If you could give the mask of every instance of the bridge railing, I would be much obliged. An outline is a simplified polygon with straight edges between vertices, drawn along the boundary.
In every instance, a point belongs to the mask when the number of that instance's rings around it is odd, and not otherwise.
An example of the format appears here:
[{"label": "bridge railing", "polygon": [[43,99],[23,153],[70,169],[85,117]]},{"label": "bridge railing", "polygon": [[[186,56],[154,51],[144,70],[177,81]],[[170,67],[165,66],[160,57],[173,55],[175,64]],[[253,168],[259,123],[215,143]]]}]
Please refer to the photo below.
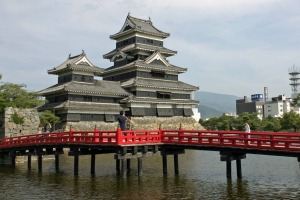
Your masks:
[{"label": "bridge railing", "polygon": [[98,144],[117,145],[116,135],[116,131],[110,131],[112,130],[106,131],[99,131],[96,129],[92,131],[77,131],[61,132],[57,132],[37,134],[31,135],[11,137],[2,139],[0,146],[2,148],[18,146],[44,145],[63,144]]},{"label": "bridge railing", "polygon": [[296,133],[285,133],[263,132],[256,132],[246,133],[239,131],[225,131],[203,130],[161,130],[161,142],[167,144],[175,144],[196,145],[219,146],[241,147],[261,149],[270,149],[285,150],[300,151],[300,134]]},{"label": "bridge railing", "polygon": [[0,148],[4,148],[22,146],[42,145],[65,144],[90,144],[113,145],[119,145],[148,144],[161,143],[161,134],[160,130],[141,130],[131,131],[133,130],[122,131],[118,128],[117,130],[101,130],[95,129],[92,131],[75,131],[71,130],[68,132],[57,132],[37,134],[23,136],[19,136],[7,138],[3,139],[0,145]]},{"label": "bridge railing", "polygon": [[161,130],[134,130],[136,131],[131,130],[121,131],[119,128],[117,131],[118,143],[119,145],[123,145],[142,144],[152,144],[161,143]]},{"label": "bridge railing", "polygon": [[5,148],[21,146],[43,145],[64,144],[80,144],[123,145],[156,144],[191,145],[214,146],[218,146],[242,148],[269,149],[291,151],[300,151],[300,134],[296,133],[292,133],[256,132],[246,133],[239,131],[226,131],[204,130],[154,130],[133,130],[121,131],[120,129],[107,131],[103,130],[100,131],[95,128],[93,131],[81,131],[57,132],[20,136],[8,138],[4,138],[0,144],[0,148]]}]

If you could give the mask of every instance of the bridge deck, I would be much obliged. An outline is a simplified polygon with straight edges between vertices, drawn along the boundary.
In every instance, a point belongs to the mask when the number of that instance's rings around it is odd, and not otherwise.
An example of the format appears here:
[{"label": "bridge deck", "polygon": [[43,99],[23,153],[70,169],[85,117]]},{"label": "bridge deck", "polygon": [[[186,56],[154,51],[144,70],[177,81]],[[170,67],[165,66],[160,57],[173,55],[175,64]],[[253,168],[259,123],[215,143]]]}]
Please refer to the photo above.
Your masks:
[{"label": "bridge deck", "polygon": [[134,146],[153,145],[171,145],[177,148],[194,149],[209,149],[214,150],[231,149],[252,152],[272,152],[276,153],[292,152],[292,154],[300,153],[300,134],[296,133],[255,132],[245,134],[244,132],[236,131],[195,130],[133,130],[121,131],[120,129],[107,131],[99,131],[96,129],[92,131],[80,131],[56,132],[30,135],[7,138],[4,138],[0,144],[0,150],[7,151],[10,149],[22,149],[36,147],[46,148],[55,147],[69,147],[77,145],[98,149],[115,149],[118,147]]}]

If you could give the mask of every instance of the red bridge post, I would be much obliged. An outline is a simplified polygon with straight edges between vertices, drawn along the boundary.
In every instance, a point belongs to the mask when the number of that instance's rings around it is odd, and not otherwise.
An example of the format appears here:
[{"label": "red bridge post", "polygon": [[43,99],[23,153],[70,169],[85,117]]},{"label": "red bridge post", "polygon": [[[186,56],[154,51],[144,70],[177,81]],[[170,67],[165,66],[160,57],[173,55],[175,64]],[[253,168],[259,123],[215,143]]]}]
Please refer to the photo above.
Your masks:
[{"label": "red bridge post", "polygon": [[94,133],[94,140],[95,142],[99,142],[100,141],[99,138],[99,132],[96,125],[95,124]]},{"label": "red bridge post", "polygon": [[118,127],[116,133],[116,139],[117,145],[121,145],[122,141],[121,135],[122,137],[122,132],[120,127]]}]

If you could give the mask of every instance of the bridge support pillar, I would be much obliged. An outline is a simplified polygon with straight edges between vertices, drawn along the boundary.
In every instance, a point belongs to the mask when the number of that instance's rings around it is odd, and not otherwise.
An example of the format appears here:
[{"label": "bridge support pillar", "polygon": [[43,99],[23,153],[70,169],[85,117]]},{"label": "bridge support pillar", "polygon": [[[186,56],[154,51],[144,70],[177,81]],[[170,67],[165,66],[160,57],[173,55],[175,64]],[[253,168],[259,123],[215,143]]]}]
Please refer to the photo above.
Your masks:
[{"label": "bridge support pillar", "polygon": [[131,159],[127,159],[126,161],[127,167],[127,173],[130,174],[131,168]]},{"label": "bridge support pillar", "polygon": [[142,165],[142,158],[140,158],[142,157],[138,158],[137,162],[138,160],[138,176],[142,176],[143,172]]},{"label": "bridge support pillar", "polygon": [[124,158],[123,160],[122,158],[122,177],[125,178],[127,177],[127,161],[125,160],[128,160]]},{"label": "bridge support pillar", "polygon": [[120,160],[116,159],[116,171],[119,175],[120,171]]},{"label": "bridge support pillar", "polygon": [[166,175],[167,175],[168,172],[166,171],[168,170],[167,167],[167,155],[173,155],[174,157],[174,169],[175,175],[178,175],[179,173],[179,168],[178,155],[181,154],[185,153],[185,150],[183,149],[174,149],[164,148],[166,149],[162,149],[161,153],[163,161],[163,174]]},{"label": "bridge support pillar", "polygon": [[127,177],[127,167],[128,165],[126,156],[128,148],[127,150],[127,147],[122,147],[121,151],[122,157],[123,157],[121,163],[122,161],[122,177],[125,178]]},{"label": "bridge support pillar", "polygon": [[246,154],[231,152],[220,152],[221,156],[220,160],[222,161],[226,161],[226,174],[227,178],[231,178],[232,176],[232,174],[231,161],[236,160],[236,164],[237,178],[242,178],[242,174],[241,159],[242,159],[246,158]]},{"label": "bridge support pillar", "polygon": [[95,155],[93,152],[91,155],[91,175],[95,175]]},{"label": "bridge support pillar", "polygon": [[77,176],[78,176],[79,162],[79,156],[78,149],[74,150],[74,175]]},{"label": "bridge support pillar", "polygon": [[59,155],[57,154],[55,154],[55,168],[56,172],[59,172]]},{"label": "bridge support pillar", "polygon": [[178,154],[174,154],[174,167],[175,175],[178,175],[179,173],[179,167],[178,158]]},{"label": "bridge support pillar", "polygon": [[31,159],[32,155],[29,153],[27,157],[27,163],[28,169],[31,169]]},{"label": "bridge support pillar", "polygon": [[15,167],[16,163],[16,153],[13,151],[10,152],[11,162],[11,166],[14,167]]},{"label": "bridge support pillar", "polygon": [[237,176],[238,178],[242,178],[242,173],[241,162],[241,158],[237,158],[236,160],[236,164]]},{"label": "bridge support pillar", "polygon": [[163,167],[163,174],[166,175],[168,174],[168,170],[167,167],[168,169],[167,164],[167,155],[162,155]]},{"label": "bridge support pillar", "polygon": [[231,174],[232,176],[231,171],[231,160],[230,156],[227,156],[226,161],[226,174],[227,178],[231,178]]},{"label": "bridge support pillar", "polygon": [[42,149],[38,149],[37,152],[38,166],[38,172],[42,172],[42,165],[43,151]]}]

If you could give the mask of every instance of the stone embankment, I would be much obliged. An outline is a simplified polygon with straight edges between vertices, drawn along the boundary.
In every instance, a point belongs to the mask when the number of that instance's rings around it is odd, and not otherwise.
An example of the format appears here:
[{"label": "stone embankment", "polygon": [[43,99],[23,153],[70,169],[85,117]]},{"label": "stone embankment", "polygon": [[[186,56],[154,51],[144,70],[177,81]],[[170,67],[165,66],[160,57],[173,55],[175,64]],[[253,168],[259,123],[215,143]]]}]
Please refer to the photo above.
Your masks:
[{"label": "stone embankment", "polygon": [[[9,107],[11,108],[6,108],[4,114],[0,118],[0,138],[18,136],[22,135],[37,134],[40,123],[39,115],[36,109],[23,109],[13,108]],[[190,117],[181,117],[177,116],[171,117],[153,117],[148,116],[144,117],[132,117],[128,122],[128,129],[139,130],[152,130],[157,129],[160,127],[163,129],[175,129],[175,130],[180,128],[188,130],[193,129],[201,130],[203,128],[194,118]],[[72,130],[87,130],[92,131],[96,126],[98,130],[116,130],[118,126],[118,122],[100,122],[92,121],[90,122],[83,121],[79,122],[69,122],[62,124],[54,124],[52,127],[54,131],[69,131],[72,126]],[[15,124],[12,118],[14,112],[25,121],[21,124]]]},{"label": "stone embankment", "polygon": [[[17,136],[22,135],[27,135],[35,133],[39,132],[38,131],[38,127],[40,123],[40,121],[38,113],[36,109],[23,109],[8,107],[9,108],[5,108],[5,112],[3,114],[0,119],[1,125],[0,138]],[[18,117],[23,119],[23,123],[19,124],[14,123],[13,118],[14,112]]]},{"label": "stone embankment", "polygon": [[[172,117],[152,117],[146,116],[148,117],[132,117],[128,122],[127,128],[129,129],[140,130],[150,130],[157,129],[160,127],[163,129],[179,129],[181,125],[182,130],[183,129],[191,129],[202,130],[203,128],[194,118],[190,117],[180,117],[176,116]],[[118,127],[118,123],[116,122],[69,122],[64,125],[63,131],[69,131],[71,126],[73,130],[93,130],[96,126],[98,130],[114,130]]]}]

